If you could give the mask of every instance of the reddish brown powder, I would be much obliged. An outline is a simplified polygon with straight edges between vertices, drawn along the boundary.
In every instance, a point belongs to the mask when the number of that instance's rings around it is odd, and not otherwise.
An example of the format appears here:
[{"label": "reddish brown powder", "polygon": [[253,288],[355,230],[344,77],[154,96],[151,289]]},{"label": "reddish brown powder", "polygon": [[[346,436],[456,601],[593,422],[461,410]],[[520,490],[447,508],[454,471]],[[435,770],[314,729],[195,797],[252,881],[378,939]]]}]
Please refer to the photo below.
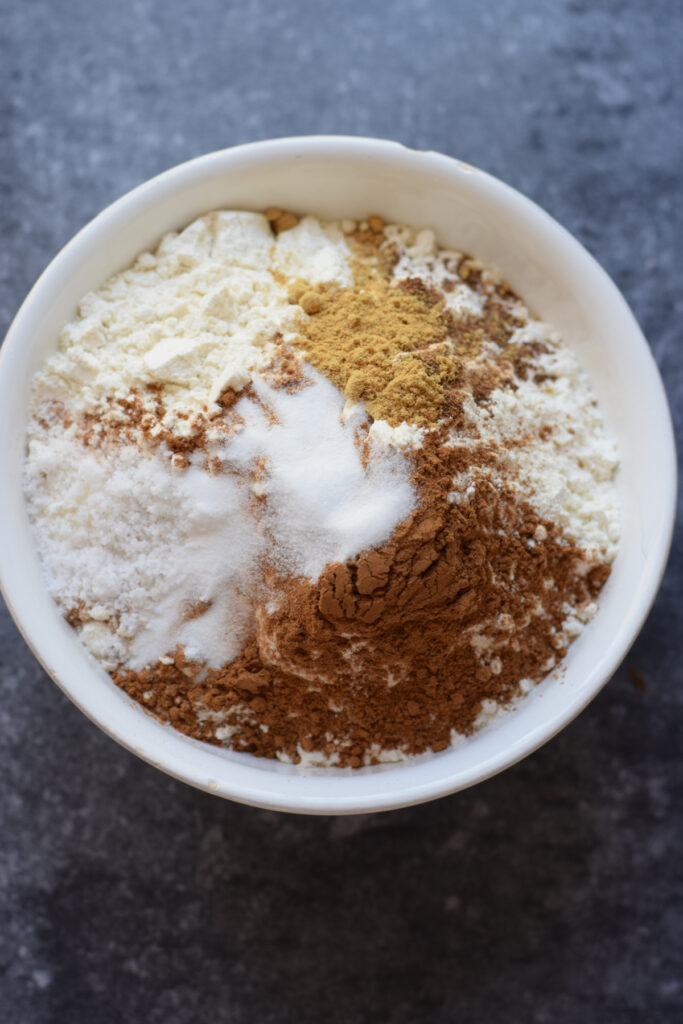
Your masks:
[{"label": "reddish brown powder", "polygon": [[162,449],[170,454],[177,468],[186,468],[189,463],[188,455],[198,450],[207,451],[210,439],[214,441],[221,436],[230,436],[239,418],[232,411],[233,402],[225,401],[221,417],[211,421],[206,413],[179,414],[178,419],[186,421],[188,427],[181,432],[165,424],[167,411],[161,386],[149,385],[143,392],[134,389],[125,397],[106,397],[97,411],[82,414],[77,424],[76,437],[87,447],[101,447],[110,444],[143,444],[150,449]]},{"label": "reddish brown powder", "polygon": [[[217,400],[219,411],[211,415],[206,411],[192,414],[184,413],[177,414],[177,422],[167,426],[167,408],[164,401],[163,388],[159,385],[148,385],[143,391],[133,388],[126,397],[106,397],[95,412],[84,412],[76,422],[75,436],[85,447],[100,448],[112,445],[129,444],[141,446],[153,451],[160,450],[168,455],[175,469],[189,468],[191,454],[202,451],[206,456],[204,466],[211,474],[221,470],[220,458],[210,452],[232,436],[244,422],[234,407],[245,397],[263,404],[250,384],[237,391],[227,387]],[[310,383],[302,370],[302,364],[279,334],[273,337],[275,353],[269,366],[260,371],[260,375],[276,389],[296,392]],[[73,422],[59,403],[52,403],[49,416],[67,428]],[[184,421],[182,432],[177,429],[178,421]],[[48,430],[50,425],[46,419],[41,424]]]},{"label": "reddish brown powder", "polygon": [[[268,579],[270,601],[278,594],[279,609],[268,615],[265,601],[256,608],[257,633],[237,659],[219,670],[202,673],[178,652],[173,666],[159,664],[140,673],[118,672],[114,681],[156,715],[188,734],[216,744],[216,725],[231,727],[230,746],[269,758],[283,752],[296,761],[299,749],[337,755],[340,764],[355,767],[375,759],[379,749],[399,749],[411,754],[446,748],[453,730],[469,733],[486,698],[504,704],[518,694],[520,679],[540,680],[566,649],[561,633],[565,601],[579,607],[594,599],[610,569],[602,565],[587,573],[583,553],[561,537],[559,530],[509,494],[496,490],[480,471],[495,463],[501,453],[489,445],[449,449],[435,433],[414,456],[414,479],[420,495],[419,507],[395,532],[388,544],[342,564],[329,565],[318,581]],[[469,469],[475,481],[475,496],[458,504],[448,499],[454,475]],[[548,532],[542,543],[533,540],[539,524]],[[477,654],[477,635],[490,645]]]}]

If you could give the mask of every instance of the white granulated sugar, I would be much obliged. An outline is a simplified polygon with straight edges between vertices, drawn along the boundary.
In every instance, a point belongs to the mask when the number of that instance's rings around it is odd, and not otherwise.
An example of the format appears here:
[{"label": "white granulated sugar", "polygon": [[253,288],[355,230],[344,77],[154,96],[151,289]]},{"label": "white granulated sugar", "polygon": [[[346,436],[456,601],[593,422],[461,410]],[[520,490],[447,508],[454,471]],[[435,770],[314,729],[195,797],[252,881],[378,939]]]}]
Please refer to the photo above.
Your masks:
[{"label": "white granulated sugar", "polygon": [[[620,509],[614,479],[619,460],[616,444],[607,434],[594,392],[576,357],[567,348],[558,348],[538,357],[539,372],[547,378],[538,384],[532,380],[520,381],[515,390],[496,389],[485,406],[478,406],[471,400],[464,405],[469,424],[476,427],[482,440],[502,443],[505,448],[498,473],[502,480],[544,517],[561,525],[567,535],[582,547],[590,558],[611,561],[615,555],[620,533]],[[465,478],[455,486],[462,493],[469,483]],[[518,442],[505,446],[506,441]],[[541,332],[542,324],[534,330]]]},{"label": "white granulated sugar", "polygon": [[[105,452],[86,450],[64,430],[42,431],[30,439],[26,473],[26,493],[38,549],[53,596],[65,612],[83,605],[96,620],[81,627],[83,643],[110,669],[123,663],[136,671],[169,653],[169,641],[185,646],[186,658],[218,667],[236,656],[253,628],[252,601],[259,578],[259,562],[264,556],[290,574],[316,579],[329,562],[342,561],[387,539],[413,508],[415,497],[405,459],[372,444],[365,469],[353,437],[362,417],[341,420],[343,397],[326,379],[311,370],[311,383],[299,392],[276,391],[263,381],[254,382],[257,393],[278,418],[275,424],[259,405],[245,398],[237,404],[246,426],[221,451],[225,472],[210,476],[195,463],[185,472],[174,472],[162,454],[150,456],[127,444]],[[263,479],[252,485],[247,476],[259,459],[266,459]],[[250,501],[254,488],[267,500],[255,512]],[[201,616],[190,618],[193,605],[211,603]]]},{"label": "white granulated sugar", "polygon": [[221,211],[203,216],[181,232],[164,236],[155,254],[143,253],[131,268],[115,275],[81,301],[78,317],[61,331],[59,350],[35,377],[34,392],[42,399],[57,399],[75,412],[91,409],[98,396],[126,397],[133,386],[164,384],[169,423],[177,410],[196,412],[212,405],[227,386],[239,390],[249,381],[252,372],[268,363],[273,354],[272,338],[277,331],[288,341],[305,318],[300,308],[288,302],[286,287],[277,278],[277,270],[307,274],[312,281],[351,284],[350,252],[339,228],[321,226],[312,217],[275,239],[265,218],[259,214]]},{"label": "white granulated sugar", "polygon": [[266,479],[258,485],[267,494],[266,524],[275,542],[274,555],[293,572],[316,579],[328,563],[342,561],[385,540],[414,507],[415,495],[409,476],[409,466],[401,455],[387,452],[379,445],[371,444],[368,465],[364,470],[353,435],[365,416],[343,419],[344,396],[320,374],[310,368],[307,374],[312,383],[292,395],[256,380],[253,386],[265,405],[275,413],[278,422],[273,425],[263,408],[244,398],[235,409],[245,420],[245,427],[227,447],[224,457],[225,466],[244,472],[256,459],[266,457]]}]

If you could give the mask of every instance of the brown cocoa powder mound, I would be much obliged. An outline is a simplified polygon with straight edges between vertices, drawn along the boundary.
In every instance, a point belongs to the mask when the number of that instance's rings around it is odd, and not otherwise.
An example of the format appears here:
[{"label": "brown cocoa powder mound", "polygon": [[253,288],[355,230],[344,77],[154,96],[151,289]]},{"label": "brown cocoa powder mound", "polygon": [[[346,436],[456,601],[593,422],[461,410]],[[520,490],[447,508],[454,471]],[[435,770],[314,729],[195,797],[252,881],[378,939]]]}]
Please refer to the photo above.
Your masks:
[{"label": "brown cocoa powder mound", "polygon": [[[485,470],[495,465],[501,453],[491,445],[449,449],[433,433],[413,458],[420,505],[387,543],[344,564],[330,564],[316,583],[305,580],[276,581],[279,609],[267,614],[264,603],[256,609],[257,635],[232,663],[202,675],[179,655],[172,666],[158,665],[142,674],[117,673],[114,681],[156,715],[191,735],[216,744],[216,724],[232,729],[229,744],[235,749],[271,758],[283,753],[297,761],[299,749],[337,755],[339,764],[354,767],[375,759],[379,750],[398,749],[411,754],[443,749],[451,742],[451,730],[470,733],[486,699],[505,704],[518,694],[521,679],[540,680],[566,649],[560,634],[566,602],[580,607],[595,598],[610,570],[597,564],[587,573],[583,553],[564,538],[558,528],[487,480]],[[469,470],[476,485],[473,498],[459,503],[449,500],[454,475]],[[548,534],[540,544],[533,538],[539,524]],[[485,647],[479,655],[472,641],[478,636]]]}]

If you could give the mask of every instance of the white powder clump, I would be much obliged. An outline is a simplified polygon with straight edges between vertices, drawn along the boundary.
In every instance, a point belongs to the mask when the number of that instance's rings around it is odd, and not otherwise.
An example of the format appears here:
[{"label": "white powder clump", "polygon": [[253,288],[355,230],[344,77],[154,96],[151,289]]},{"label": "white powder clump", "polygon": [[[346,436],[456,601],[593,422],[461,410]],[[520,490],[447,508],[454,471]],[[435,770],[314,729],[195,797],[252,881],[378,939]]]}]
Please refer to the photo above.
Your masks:
[{"label": "white powder clump", "polygon": [[310,215],[302,219],[297,226],[278,235],[273,254],[273,268],[293,279],[301,278],[313,285],[335,283],[343,287],[352,287],[353,275],[349,259],[348,245],[339,224],[322,222]]},{"label": "white powder clump", "polygon": [[279,272],[307,275],[312,282],[351,284],[350,251],[341,231],[306,217],[298,227],[275,238],[265,217],[255,213],[220,211],[204,215],[179,233],[166,234],[154,253],[143,253],[130,268],[118,273],[81,301],[77,317],[61,331],[59,350],[35,377],[34,392],[43,400],[56,399],[75,413],[90,410],[100,396],[127,398],[132,388],[153,384],[164,386],[168,425],[173,423],[176,412],[198,412],[212,407],[227,386],[239,391],[274,355],[273,337],[278,331],[286,341],[292,339],[306,316],[298,306],[290,304]]},{"label": "white powder clump", "polygon": [[393,428],[386,420],[375,420],[370,427],[369,434],[370,438],[379,444],[387,448],[408,449],[420,448],[427,432],[426,428],[403,422]]},{"label": "white powder clump", "polygon": [[[82,605],[95,620],[82,626],[81,639],[109,670],[124,662],[136,670],[168,653],[170,636],[190,650],[200,651],[215,666],[236,657],[252,625],[250,608],[242,595],[264,543],[248,514],[249,491],[232,477],[210,476],[197,466],[175,474],[161,455],[146,455],[128,444],[111,452],[89,451],[73,439],[53,433],[30,440],[25,485],[36,542],[51,592],[65,613]],[[194,604],[212,602],[204,615],[189,619]]]},{"label": "white powder clump", "polygon": [[[267,469],[263,487],[268,500],[264,523],[274,539],[274,556],[292,573],[316,580],[329,562],[344,562],[360,551],[383,542],[412,510],[416,496],[409,479],[410,467],[399,454],[386,453],[377,445],[371,445],[369,463],[364,470],[353,432],[366,418],[360,413],[356,419],[341,420],[344,398],[333,384],[311,368],[306,373],[312,383],[292,395],[269,387],[264,381],[254,380],[254,387],[263,405],[242,399],[235,409],[244,419],[245,426],[225,451],[224,464],[243,474],[258,458],[265,458]],[[263,404],[278,417],[273,426]]]},{"label": "white powder clump", "polygon": [[[400,225],[386,225],[384,247],[390,247],[396,251],[398,258],[393,270],[393,278],[398,281],[417,277],[438,290],[442,290],[446,307],[457,317],[473,316],[477,317],[482,314],[486,301],[486,296],[478,293],[460,280],[457,269],[462,257],[462,253],[437,247],[435,235],[431,229],[423,229],[417,232]],[[448,282],[451,290],[444,290],[443,285]]]},{"label": "white powder clump", "polygon": [[[25,489],[38,549],[53,596],[65,612],[84,606],[88,619],[81,628],[81,639],[109,670],[123,664],[136,671],[169,653],[169,640],[185,647],[185,657],[216,668],[235,657],[254,628],[252,608],[265,559],[289,574],[316,579],[329,562],[345,560],[386,539],[414,507],[415,496],[406,460],[373,444],[365,468],[354,438],[362,416],[342,421],[343,396],[323,377],[311,370],[308,386],[292,394],[256,380],[255,388],[264,406],[244,397],[236,406],[245,424],[219,453],[225,471],[211,476],[198,464],[201,455],[192,456],[193,463],[185,472],[173,472],[166,453],[148,454],[129,444],[99,451],[85,449],[73,436],[73,429],[35,428],[29,443]],[[249,475],[260,459],[265,469],[264,478],[253,484]],[[254,490],[266,500],[254,508]],[[193,617],[193,607],[202,605],[202,613]]]}]

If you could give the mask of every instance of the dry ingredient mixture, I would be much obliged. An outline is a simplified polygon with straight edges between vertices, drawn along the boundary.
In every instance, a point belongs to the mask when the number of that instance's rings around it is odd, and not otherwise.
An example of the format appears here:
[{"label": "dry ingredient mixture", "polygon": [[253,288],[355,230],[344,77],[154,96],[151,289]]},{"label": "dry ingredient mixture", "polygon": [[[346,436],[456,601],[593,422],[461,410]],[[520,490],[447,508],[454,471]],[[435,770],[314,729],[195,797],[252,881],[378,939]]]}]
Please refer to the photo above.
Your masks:
[{"label": "dry ingredient mixture", "polygon": [[484,724],[551,671],[594,613],[619,540],[619,510],[614,480],[619,461],[588,380],[571,351],[530,312],[493,269],[462,253],[437,248],[433,231],[386,224],[379,218],[328,223],[273,208],[262,214],[224,211],[207,214],[89,294],[60,336],[59,348],[35,377],[25,481],[29,512],[49,588],[67,619],[119,687],[159,718],[192,737],[240,751],[297,763],[358,767],[444,748]]}]

